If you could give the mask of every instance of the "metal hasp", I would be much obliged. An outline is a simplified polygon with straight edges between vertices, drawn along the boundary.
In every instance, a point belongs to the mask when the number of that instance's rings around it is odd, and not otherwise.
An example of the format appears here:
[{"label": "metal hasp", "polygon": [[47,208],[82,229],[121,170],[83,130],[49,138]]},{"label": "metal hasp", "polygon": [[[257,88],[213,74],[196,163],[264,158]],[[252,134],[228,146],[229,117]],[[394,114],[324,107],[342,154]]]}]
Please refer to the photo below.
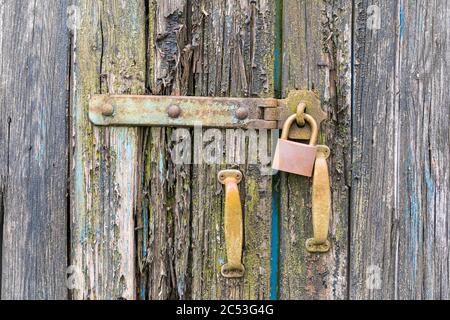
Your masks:
[{"label": "metal hasp", "polygon": [[306,242],[306,248],[308,252],[315,253],[327,253],[330,249],[330,243],[328,239],[329,225],[331,209],[331,196],[330,181],[327,163],[327,160],[330,155],[330,150],[327,146],[321,145],[317,147],[317,154],[315,163],[312,187],[312,217],[314,238],[308,239]]},{"label": "metal hasp", "polygon": [[[314,92],[305,90],[291,91],[286,99],[262,98],[198,97],[174,96],[124,95],[95,95],[90,99],[89,110],[89,118],[93,124],[100,126],[143,126],[174,127],[189,127],[198,126],[220,128],[266,129],[281,129],[286,119],[297,111],[297,107],[301,101],[305,103],[306,113],[315,119],[319,126],[327,116],[320,106],[320,100]],[[310,139],[311,131],[308,126],[300,127],[294,124],[289,132],[289,138],[296,140],[306,140]]]},{"label": "metal hasp", "polygon": [[227,263],[222,266],[221,273],[223,277],[230,278],[239,278],[244,276],[245,269],[242,263],[243,233],[243,215],[238,185],[242,179],[242,173],[237,170],[223,170],[218,173],[218,179],[220,183],[225,185],[225,198],[224,221],[225,238],[227,258]]}]

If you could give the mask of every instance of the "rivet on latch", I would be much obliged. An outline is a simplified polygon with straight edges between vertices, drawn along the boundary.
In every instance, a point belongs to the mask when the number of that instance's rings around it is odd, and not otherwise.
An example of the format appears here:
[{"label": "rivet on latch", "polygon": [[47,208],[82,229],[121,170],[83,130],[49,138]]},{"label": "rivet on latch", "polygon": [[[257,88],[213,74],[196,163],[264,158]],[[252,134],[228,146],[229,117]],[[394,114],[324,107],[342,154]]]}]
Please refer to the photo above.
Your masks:
[{"label": "rivet on latch", "polygon": [[244,120],[248,117],[249,113],[248,108],[246,107],[239,107],[236,111],[236,115],[237,119],[242,120]]},{"label": "rivet on latch", "polygon": [[170,105],[167,109],[168,116],[173,119],[174,119],[178,118],[181,114],[181,108],[179,106],[175,105]]},{"label": "rivet on latch", "polygon": [[245,269],[241,261],[242,260],[243,242],[243,215],[239,192],[238,185],[242,179],[242,173],[237,170],[225,170],[219,172],[218,177],[219,182],[225,185],[225,194],[224,223],[225,239],[227,259],[227,263],[222,266],[221,273],[223,277],[230,278],[239,278],[244,276]]},{"label": "rivet on latch", "polygon": [[103,105],[102,110],[102,115],[105,116],[113,116],[114,112],[114,107],[109,103],[107,103]]}]

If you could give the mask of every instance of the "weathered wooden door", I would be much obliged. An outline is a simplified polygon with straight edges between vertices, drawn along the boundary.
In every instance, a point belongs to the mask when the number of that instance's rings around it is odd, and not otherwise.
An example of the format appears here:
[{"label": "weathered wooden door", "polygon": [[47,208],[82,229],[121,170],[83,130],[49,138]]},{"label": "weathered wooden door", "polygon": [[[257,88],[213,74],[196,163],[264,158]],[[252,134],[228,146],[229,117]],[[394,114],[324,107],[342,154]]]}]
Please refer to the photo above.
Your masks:
[{"label": "weathered wooden door", "polygon": [[[450,299],[449,202],[449,126],[450,96],[449,89],[450,2],[417,0],[370,1],[366,0],[104,0],[44,1],[27,5],[24,16],[11,14],[23,11],[16,1],[0,1],[0,75],[0,222],[2,234],[1,297],[6,298],[142,299]],[[329,163],[332,194],[331,251],[324,254],[311,254],[305,251],[305,240],[312,236],[310,179],[282,173],[272,176],[263,169],[270,167],[270,150],[279,132],[249,134],[243,145],[239,145],[236,133],[221,129],[190,129],[94,126],[88,119],[88,103],[93,94],[122,94],[266,97],[283,98],[293,89],[314,90],[329,118],[321,126],[320,142],[332,148]],[[247,271],[242,279],[224,279],[219,271],[226,260],[223,219],[224,188],[217,180],[217,173],[224,168],[240,169],[245,177],[239,188],[244,212],[244,244],[243,263]],[[173,158],[174,147],[188,138],[192,143],[187,156],[192,161],[177,163]],[[269,149],[269,154],[249,152],[253,144]]]},{"label": "weathered wooden door", "polygon": [[[80,2],[82,22],[74,37],[74,100],[73,107],[74,121],[72,247],[72,264],[80,267],[84,281],[83,288],[74,291],[74,298],[104,298],[195,299],[239,298],[253,299],[286,298],[347,298],[349,183],[351,75],[351,1],[336,8],[322,2],[280,1],[127,1],[128,3],[87,1]],[[310,209],[310,179],[284,175],[273,177],[262,172],[260,167],[271,164],[260,157],[257,164],[250,164],[249,153],[242,160],[226,153],[226,146],[235,145],[235,137],[225,130],[184,131],[192,136],[194,164],[176,165],[171,157],[174,128],[94,128],[87,118],[88,98],[96,93],[257,97],[282,97],[289,89],[311,89],[320,94],[331,119],[325,126],[322,140],[328,142],[334,151],[331,163],[333,169],[334,213],[332,228],[333,251],[326,255],[310,255],[305,252],[304,242],[312,233]],[[221,277],[220,268],[226,261],[223,224],[223,187],[217,182],[217,173],[223,168],[239,168],[245,177],[241,189],[244,212],[244,264],[247,271],[244,279],[228,280]],[[222,153],[209,162],[196,153],[214,143],[224,146]],[[256,144],[271,145],[272,134],[258,134]],[[338,26],[323,20],[337,13],[341,20]],[[335,32],[340,38],[323,39]],[[331,75],[339,77],[336,84]]]}]

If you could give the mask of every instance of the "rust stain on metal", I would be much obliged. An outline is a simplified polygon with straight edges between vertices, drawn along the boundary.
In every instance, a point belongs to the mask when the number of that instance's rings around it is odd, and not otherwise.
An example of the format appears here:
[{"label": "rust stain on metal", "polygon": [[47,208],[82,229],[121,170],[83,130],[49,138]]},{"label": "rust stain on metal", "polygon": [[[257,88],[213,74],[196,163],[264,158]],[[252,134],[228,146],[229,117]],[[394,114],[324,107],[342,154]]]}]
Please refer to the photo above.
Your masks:
[{"label": "rust stain on metal", "polygon": [[[287,98],[283,100],[280,100],[280,104],[279,127],[281,128],[283,124],[293,113],[297,113],[297,109],[300,103],[304,103],[306,107],[305,112],[314,118],[319,128],[320,128],[322,122],[327,119],[327,113],[321,109],[321,100],[315,92],[307,90],[294,90],[289,93]],[[311,130],[308,126],[300,127],[296,124],[294,124],[289,131],[289,139],[294,140],[309,140],[311,136]]]},{"label": "rust stain on metal", "polygon": [[[231,128],[276,128],[276,119],[264,121],[264,108],[277,108],[277,99],[242,98],[183,97],[173,96],[160,96],[106,95],[95,95],[90,99],[89,114],[90,120],[95,124],[101,126],[162,126],[185,127],[200,125],[204,127]],[[111,109],[108,105],[112,106],[113,114],[109,111],[108,116],[104,112]]]},{"label": "rust stain on metal", "polygon": [[[159,126],[188,127],[198,125],[205,127],[227,128],[260,129],[281,129],[286,119],[296,112],[298,107],[315,119],[319,127],[321,123],[327,116],[320,106],[320,100],[314,92],[298,90],[290,93],[286,99],[260,98],[201,97],[127,95],[96,95],[91,98],[89,109],[89,118],[95,124],[101,126]],[[289,131],[289,138],[296,140],[308,140],[312,133],[308,126],[300,127],[294,124]],[[300,125],[304,122],[300,113],[297,120]]]}]

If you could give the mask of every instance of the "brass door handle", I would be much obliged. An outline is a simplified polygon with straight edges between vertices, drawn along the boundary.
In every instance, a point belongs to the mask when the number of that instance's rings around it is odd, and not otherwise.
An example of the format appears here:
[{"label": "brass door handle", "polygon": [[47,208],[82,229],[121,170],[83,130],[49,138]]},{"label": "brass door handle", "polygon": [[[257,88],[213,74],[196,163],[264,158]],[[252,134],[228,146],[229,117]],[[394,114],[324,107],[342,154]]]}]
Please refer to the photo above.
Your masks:
[{"label": "brass door handle", "polygon": [[242,173],[237,170],[226,170],[218,172],[218,178],[219,182],[225,185],[225,201],[224,220],[225,238],[227,258],[227,263],[222,266],[221,275],[227,278],[238,278],[243,277],[245,269],[241,261],[242,259],[243,237],[243,216],[241,203],[238,186],[242,179]]},{"label": "brass door handle", "polygon": [[327,160],[330,155],[330,149],[326,146],[317,146],[317,153],[313,177],[312,196],[312,214],[314,238],[308,239],[306,242],[306,248],[308,252],[315,253],[324,253],[329,251],[330,247],[330,243],[328,239],[329,224],[331,209],[331,198],[330,181],[327,163]]}]

